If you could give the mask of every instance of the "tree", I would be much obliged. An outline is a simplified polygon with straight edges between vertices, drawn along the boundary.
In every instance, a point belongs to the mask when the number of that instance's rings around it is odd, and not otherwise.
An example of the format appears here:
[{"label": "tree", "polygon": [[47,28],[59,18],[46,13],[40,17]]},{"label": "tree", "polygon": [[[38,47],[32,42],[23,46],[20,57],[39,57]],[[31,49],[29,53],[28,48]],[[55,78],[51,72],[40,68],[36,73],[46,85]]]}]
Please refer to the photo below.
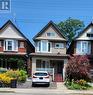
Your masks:
[{"label": "tree", "polygon": [[84,24],[83,21],[81,21],[77,19],[73,19],[69,17],[67,20],[63,21],[61,21],[61,22],[57,24],[59,28],[64,35],[68,40],[68,45],[76,35],[79,35],[77,34],[81,32],[80,31],[84,28]]},{"label": "tree", "polygon": [[70,57],[70,58],[67,65],[66,70],[66,79],[72,81],[72,79],[77,80],[83,79],[87,81],[91,80],[90,79],[89,70],[89,61],[87,57],[88,56],[73,56],[75,57]]}]

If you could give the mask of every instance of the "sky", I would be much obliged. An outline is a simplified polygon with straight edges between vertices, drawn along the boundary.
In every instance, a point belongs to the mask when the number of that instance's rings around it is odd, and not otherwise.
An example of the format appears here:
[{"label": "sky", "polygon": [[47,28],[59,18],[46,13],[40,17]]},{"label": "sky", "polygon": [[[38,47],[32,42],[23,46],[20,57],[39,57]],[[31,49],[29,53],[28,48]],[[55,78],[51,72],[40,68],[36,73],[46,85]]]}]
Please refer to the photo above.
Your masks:
[{"label": "sky", "polygon": [[8,20],[10,19],[19,29],[32,43],[32,39],[47,23],[51,20],[55,22],[56,23],[60,23],[58,22],[63,21],[70,17],[75,18],[73,19],[78,19],[85,22],[83,23],[87,26],[93,19],[93,0],[11,0],[11,12],[7,13],[0,12],[0,27]]}]

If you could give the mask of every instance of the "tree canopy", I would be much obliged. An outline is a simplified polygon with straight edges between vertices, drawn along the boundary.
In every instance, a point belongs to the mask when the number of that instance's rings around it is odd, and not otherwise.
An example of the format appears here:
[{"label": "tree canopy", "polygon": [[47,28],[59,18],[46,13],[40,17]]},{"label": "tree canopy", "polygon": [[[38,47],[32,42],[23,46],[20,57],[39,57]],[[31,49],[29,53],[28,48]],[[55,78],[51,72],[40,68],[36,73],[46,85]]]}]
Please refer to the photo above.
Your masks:
[{"label": "tree canopy", "polygon": [[75,36],[79,34],[84,27],[85,26],[83,22],[84,21],[77,20],[79,19],[74,19],[69,17],[67,20],[63,21],[61,21],[61,22],[57,24],[59,28],[67,39],[68,39],[68,43],[70,43]]}]

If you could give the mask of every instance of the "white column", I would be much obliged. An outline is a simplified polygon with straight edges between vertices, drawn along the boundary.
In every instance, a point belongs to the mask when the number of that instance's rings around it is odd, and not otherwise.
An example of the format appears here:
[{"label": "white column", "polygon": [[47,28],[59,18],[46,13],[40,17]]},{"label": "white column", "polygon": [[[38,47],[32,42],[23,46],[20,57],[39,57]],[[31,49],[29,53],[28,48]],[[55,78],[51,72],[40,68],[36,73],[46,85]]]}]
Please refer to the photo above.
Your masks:
[{"label": "white column", "polygon": [[36,70],[36,58],[32,58],[32,76],[33,74]]},{"label": "white column", "polygon": [[65,76],[66,66],[68,62],[68,59],[64,59],[64,63],[63,72],[63,81],[65,81]]}]

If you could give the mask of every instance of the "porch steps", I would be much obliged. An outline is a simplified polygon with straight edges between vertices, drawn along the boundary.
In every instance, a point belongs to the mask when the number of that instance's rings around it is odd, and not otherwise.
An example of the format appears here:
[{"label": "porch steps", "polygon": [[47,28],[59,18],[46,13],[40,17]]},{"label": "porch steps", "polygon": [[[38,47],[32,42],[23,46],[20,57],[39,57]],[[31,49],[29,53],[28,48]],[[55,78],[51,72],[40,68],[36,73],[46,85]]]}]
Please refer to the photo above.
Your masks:
[{"label": "porch steps", "polygon": [[62,74],[55,74],[54,77],[54,81],[57,82],[63,82]]}]

